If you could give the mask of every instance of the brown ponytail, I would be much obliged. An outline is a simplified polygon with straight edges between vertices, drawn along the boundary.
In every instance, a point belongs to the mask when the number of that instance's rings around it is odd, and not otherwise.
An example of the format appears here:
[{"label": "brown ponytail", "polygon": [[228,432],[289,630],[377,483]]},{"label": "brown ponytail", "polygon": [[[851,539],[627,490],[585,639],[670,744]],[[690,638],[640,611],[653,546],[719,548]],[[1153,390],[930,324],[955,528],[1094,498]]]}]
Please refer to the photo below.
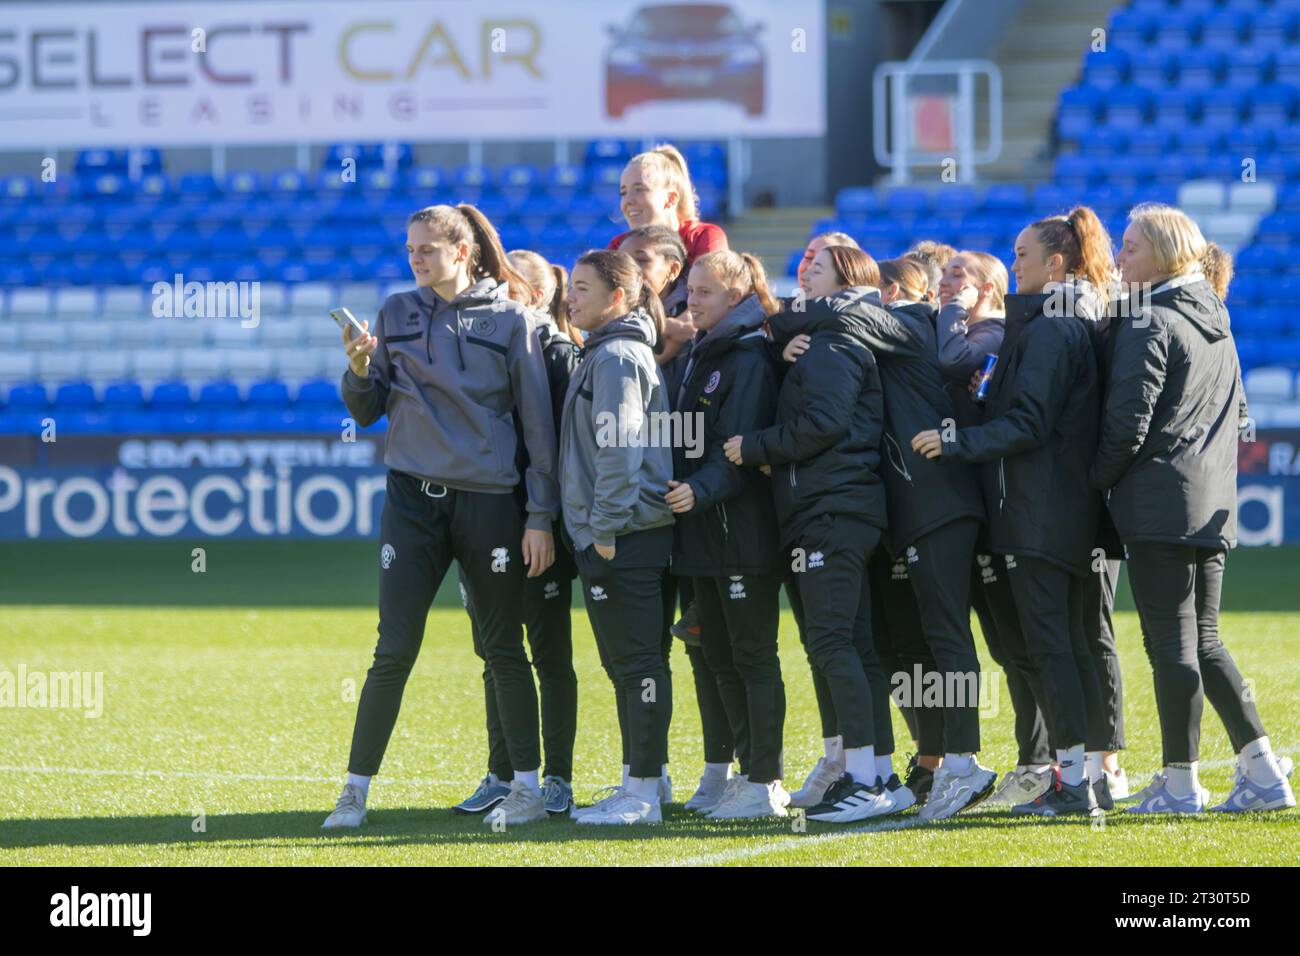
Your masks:
[{"label": "brown ponytail", "polygon": [[658,296],[644,280],[639,266],[629,254],[615,250],[601,249],[589,251],[580,256],[575,265],[587,265],[595,271],[602,282],[611,290],[622,288],[629,312],[638,308],[644,310],[649,316],[655,329],[656,339],[652,346],[662,339],[665,321],[665,312]]},{"label": "brown ponytail", "polygon": [[408,223],[426,222],[442,237],[452,243],[466,243],[470,248],[469,261],[467,271],[471,281],[483,278],[490,278],[508,285],[511,298],[520,303],[532,302],[536,294],[534,289],[509,263],[495,228],[481,211],[469,203],[456,206],[438,205],[422,208],[409,216]]},{"label": "brown ponytail", "polygon": [[535,292],[526,304],[546,311],[558,329],[572,339],[574,330],[570,326],[567,313],[567,272],[562,266],[551,264],[541,255],[531,250],[519,249],[510,251],[507,255],[508,262]]},{"label": "brown ponytail", "polygon": [[692,268],[704,268],[714,275],[725,289],[740,291],[742,299],[752,294],[756,296],[765,314],[771,316],[780,311],[780,307],[771,293],[765,269],[761,261],[751,253],[742,253],[727,249],[706,253],[695,260]]},{"label": "brown ponytail", "polygon": [[569,323],[567,306],[568,298],[568,274],[564,266],[557,264],[551,264],[550,269],[555,282],[555,289],[549,304],[549,311],[557,327],[567,336],[571,339],[575,339],[575,331]]},{"label": "brown ponytail", "polygon": [[1234,262],[1231,254],[1213,242],[1208,242],[1200,261],[1201,270],[1221,301],[1225,301],[1234,273]]},{"label": "brown ponytail", "polygon": [[908,257],[902,257],[878,262],[882,289],[889,285],[898,285],[902,298],[912,301],[924,301],[929,285],[929,276],[925,265],[921,260]]},{"label": "brown ponytail", "polygon": [[836,280],[843,287],[868,286],[878,288],[880,283],[880,271],[875,259],[863,250],[844,246],[829,246],[824,249],[830,259],[836,274]]},{"label": "brown ponytail", "polygon": [[1112,244],[1109,236],[1095,212],[1087,206],[1077,206],[1066,216],[1049,217],[1032,224],[1047,255],[1060,254],[1067,274],[1087,279],[1101,299],[1101,304],[1104,311],[1114,276],[1114,264]]}]

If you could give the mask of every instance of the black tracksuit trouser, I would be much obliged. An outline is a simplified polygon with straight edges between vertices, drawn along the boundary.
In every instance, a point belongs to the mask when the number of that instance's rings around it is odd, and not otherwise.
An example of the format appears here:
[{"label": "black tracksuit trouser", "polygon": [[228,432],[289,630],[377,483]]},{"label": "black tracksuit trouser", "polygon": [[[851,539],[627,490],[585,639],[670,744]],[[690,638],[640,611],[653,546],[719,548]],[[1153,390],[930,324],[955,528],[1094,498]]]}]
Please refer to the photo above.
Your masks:
[{"label": "black tracksuit trouser", "polygon": [[795,608],[807,654],[824,681],[836,717],[836,734],[842,737],[845,750],[873,746],[878,756],[892,754],[894,748],[888,682],[872,639],[868,561],[880,538],[880,529],[855,516],[829,514],[818,517],[791,542],[792,558],[800,570],[792,570],[787,580],[800,594]]},{"label": "black tracksuit trouser", "polygon": [[[730,764],[738,754],[738,748],[716,676],[707,659],[703,646],[684,644],[691,667],[701,725],[704,762],[718,764]],[[679,594],[682,613],[695,601],[694,589],[695,577],[677,577],[665,574],[665,594],[668,598],[665,614],[666,654],[671,650],[673,638],[669,629],[676,617],[676,601]]]},{"label": "black tracksuit trouser", "polygon": [[924,637],[938,671],[943,677],[943,740],[946,753],[974,753],[980,749],[979,718],[980,663],[970,628],[970,569],[980,525],[976,518],[962,518],[943,525],[920,536],[906,552],[908,573],[916,598]]},{"label": "black tracksuit trouser", "polygon": [[972,603],[991,657],[1002,668],[1014,714],[1014,731],[1017,744],[1019,766],[1047,765],[1053,758],[1047,724],[1040,701],[1044,698],[1041,683],[1030,659],[1021,628],[1004,556],[982,553],[976,555],[972,577]]},{"label": "black tracksuit trouser", "polygon": [[1085,637],[1092,655],[1101,692],[1106,751],[1117,751],[1125,748],[1122,681],[1114,627],[1113,611],[1121,564],[1119,560],[1104,559],[1099,570],[1095,567],[1085,582],[1083,601]]},{"label": "black tracksuit trouser", "polygon": [[1156,701],[1161,728],[1164,764],[1198,761],[1203,698],[1208,697],[1227,730],[1234,752],[1266,734],[1253,697],[1230,653],[1218,636],[1218,617],[1227,551],[1178,543],[1141,541],[1126,542],[1130,583],[1143,630],[1144,645],[1153,670]]},{"label": "black tracksuit trouser", "polygon": [[522,592],[525,572],[521,552],[524,518],[512,494],[489,494],[448,489],[400,472],[390,471],[381,520],[379,638],[359,699],[349,762],[350,773],[371,776],[378,772],[400,708],[402,693],[422,643],[429,608],[453,559],[464,568],[470,601],[477,609],[484,656],[493,673],[497,706],[512,769],[531,772],[541,764],[538,730],[538,701],[531,668],[524,649]]},{"label": "black tracksuit trouser", "polygon": [[872,636],[891,688],[891,695],[902,713],[912,739],[923,756],[941,756],[944,752],[943,709],[914,706],[910,696],[899,693],[902,688],[915,682],[915,675],[935,673],[937,666],[924,637],[917,600],[907,568],[906,555],[892,560],[886,551],[877,547],[870,560]]},{"label": "black tracksuit trouser", "polygon": [[667,761],[668,732],[672,714],[672,688],[664,651],[664,575],[672,550],[672,527],[668,526],[618,536],[614,561],[606,561],[591,546],[573,555],[584,586],[584,598],[602,664],[614,686],[624,764],[630,767],[630,775],[639,778],[659,778]]},{"label": "black tracksuit trouser", "polygon": [[785,700],[777,648],[780,580],[777,576],[744,575],[693,579],[695,602],[700,618],[702,647],[726,713],[740,761],[741,772],[754,783],[770,783],[780,778]]},{"label": "black tracksuit trouser", "polygon": [[1056,564],[1040,558],[1019,555],[1008,556],[1007,569],[1029,657],[1041,683],[1044,708],[1053,745],[1061,751],[1082,744],[1088,752],[1105,750],[1100,688],[1094,664],[1084,633],[1083,616],[1084,578],[1075,576]]},{"label": "black tracksuit trouser", "polygon": [[[573,781],[573,757],[577,727],[578,695],[576,674],[573,667],[571,606],[574,569],[569,560],[557,560],[543,575],[523,581],[523,603],[526,635],[537,680],[539,696],[544,763],[543,775]],[[470,617],[475,651],[484,661],[483,677],[485,693],[486,724],[489,744],[488,770],[504,781],[512,780],[513,776],[496,698],[495,683],[483,650],[481,634],[470,603],[463,568],[461,574],[462,600]]]}]

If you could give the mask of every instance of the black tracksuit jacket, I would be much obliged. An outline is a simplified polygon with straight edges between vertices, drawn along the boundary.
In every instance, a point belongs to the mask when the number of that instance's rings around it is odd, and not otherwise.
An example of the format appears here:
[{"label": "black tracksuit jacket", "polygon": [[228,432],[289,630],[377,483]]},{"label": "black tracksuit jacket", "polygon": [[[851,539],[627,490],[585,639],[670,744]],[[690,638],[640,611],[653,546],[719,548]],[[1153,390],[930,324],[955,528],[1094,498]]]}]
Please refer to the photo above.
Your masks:
[{"label": "black tracksuit jacket", "polygon": [[1049,295],[1008,295],[1006,329],[986,403],[985,423],[956,430],[955,441],[944,441],[941,460],[982,463],[981,475],[988,518],[990,549],[997,553],[1046,559],[1078,576],[1088,575],[1098,530],[1100,501],[1087,476],[1097,444],[1100,406],[1097,361],[1085,319],[1043,311]]},{"label": "black tracksuit jacket", "polygon": [[714,329],[697,337],[690,351],[690,363],[674,408],[683,415],[700,414],[703,422],[703,455],[689,458],[685,447],[674,447],[674,478],[691,484],[696,503],[690,512],[678,515],[672,570],[678,576],[709,577],[724,575],[775,575],[781,571],[780,542],[770,480],[747,460],[743,466],[732,465],[723,454],[723,446],[730,437],[770,427],[776,419],[778,376],[769,355],[763,326],[766,316],[755,295],[742,300]]},{"label": "black tracksuit jacket", "polygon": [[743,434],[742,454],[745,464],[772,466],[772,487],[783,545],[791,543],[815,519],[823,515],[852,515],[882,529],[887,525],[885,489],[881,475],[880,447],[884,416],[883,397],[879,371],[862,324],[851,315],[863,291],[851,289],[837,295],[806,300],[803,312],[782,312],[768,319],[775,346],[782,348],[795,334],[810,334],[811,346],[783,376],[775,426]]}]

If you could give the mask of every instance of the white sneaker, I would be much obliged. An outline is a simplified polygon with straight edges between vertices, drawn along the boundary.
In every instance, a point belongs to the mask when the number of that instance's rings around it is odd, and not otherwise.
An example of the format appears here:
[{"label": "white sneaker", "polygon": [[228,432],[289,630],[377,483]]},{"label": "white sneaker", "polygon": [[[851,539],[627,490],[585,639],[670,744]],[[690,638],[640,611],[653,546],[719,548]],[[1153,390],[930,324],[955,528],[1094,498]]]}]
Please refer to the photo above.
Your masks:
[{"label": "white sneaker", "polygon": [[1118,801],[1126,799],[1130,796],[1128,777],[1124,770],[1121,768],[1113,774],[1108,771],[1104,771],[1106,785],[1112,801]]},{"label": "white sneaker", "polygon": [[724,798],[736,777],[723,778],[715,774],[707,773],[701,777],[699,785],[692,797],[685,804],[685,809],[701,813],[706,813],[716,807]]},{"label": "white sneaker", "polygon": [[831,761],[823,756],[817,762],[800,789],[790,794],[790,806],[807,809],[818,806],[825,798],[829,790],[840,778],[844,772],[844,766]]},{"label": "white sneaker", "polygon": [[322,829],[349,828],[360,828],[366,817],[366,794],[359,786],[352,784],[345,784],[334,810],[326,819],[322,825]]},{"label": "white sneaker", "polygon": [[[745,781],[731,788],[719,805],[704,815],[712,819],[743,819],[787,816],[787,807],[790,797],[778,780],[769,784],[752,783]],[[732,780],[744,780],[738,776]]]},{"label": "white sneaker", "polygon": [[[1141,804],[1146,803],[1149,799],[1165,789],[1166,775],[1161,771],[1154,774],[1150,783],[1133,797]],[[1198,793],[1202,805],[1209,806],[1211,795],[1207,788],[1201,785],[1198,780]]]},{"label": "white sneaker", "polygon": [[1003,806],[1008,807],[1030,802],[1044,792],[1051,784],[1051,773],[1050,769],[1038,773],[1020,766],[1004,774],[993,793],[985,802],[986,807]]},{"label": "white sneaker", "polygon": [[648,803],[624,790],[600,806],[591,808],[591,811],[577,818],[575,823],[591,825],[621,825],[641,823],[662,823],[662,816],[660,802]]},{"label": "white sneaker", "polygon": [[511,783],[509,796],[485,815],[484,822],[490,826],[494,824],[509,826],[524,824],[539,821],[547,818],[544,796],[540,788],[533,787],[516,778]]},{"label": "white sneaker", "polygon": [[601,809],[607,804],[617,798],[621,793],[625,792],[623,786],[609,786],[596,791],[593,795],[593,804],[580,808],[575,805],[570,814],[571,818],[575,821],[584,816]]},{"label": "white sneaker", "polygon": [[935,772],[933,788],[928,800],[918,813],[922,820],[935,820],[946,819],[975,805],[992,793],[997,777],[995,772],[980,765],[972,758],[970,772],[960,775],[951,770],[946,760]]}]

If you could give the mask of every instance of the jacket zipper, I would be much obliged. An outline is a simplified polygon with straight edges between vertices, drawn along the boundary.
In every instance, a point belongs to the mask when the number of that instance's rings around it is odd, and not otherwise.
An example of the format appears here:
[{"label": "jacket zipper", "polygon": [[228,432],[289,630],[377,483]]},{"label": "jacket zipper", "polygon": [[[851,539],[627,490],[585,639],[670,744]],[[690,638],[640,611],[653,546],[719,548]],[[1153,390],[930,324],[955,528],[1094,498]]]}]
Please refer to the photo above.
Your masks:
[{"label": "jacket zipper", "polygon": [[884,437],[897,454],[897,461],[895,461],[895,456],[891,453],[889,457],[891,465],[910,483],[913,479],[905,464],[900,447],[895,439],[890,435],[887,432]]},{"label": "jacket zipper", "polygon": [[1006,498],[1006,489],[1004,465],[1005,465],[1005,459],[999,459],[999,471],[998,469],[1000,494],[999,509],[1000,513],[1003,510]]},{"label": "jacket zipper", "polygon": [[791,487],[797,486],[797,481],[795,468],[796,468],[795,462],[791,462],[789,473]]},{"label": "jacket zipper", "polygon": [[723,528],[724,538],[729,537],[729,530],[726,510],[724,503],[719,503],[718,507]]}]

